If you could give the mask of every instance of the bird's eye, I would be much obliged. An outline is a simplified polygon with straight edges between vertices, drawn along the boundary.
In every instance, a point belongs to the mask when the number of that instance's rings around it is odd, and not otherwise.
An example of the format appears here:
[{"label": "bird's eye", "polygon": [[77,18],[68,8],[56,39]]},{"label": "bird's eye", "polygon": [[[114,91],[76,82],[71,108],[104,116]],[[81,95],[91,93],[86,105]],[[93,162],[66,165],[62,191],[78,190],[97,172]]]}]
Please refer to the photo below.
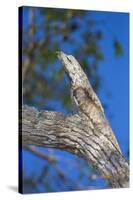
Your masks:
[{"label": "bird's eye", "polygon": [[71,64],[72,62],[71,60],[68,55],[67,58],[68,59]]}]

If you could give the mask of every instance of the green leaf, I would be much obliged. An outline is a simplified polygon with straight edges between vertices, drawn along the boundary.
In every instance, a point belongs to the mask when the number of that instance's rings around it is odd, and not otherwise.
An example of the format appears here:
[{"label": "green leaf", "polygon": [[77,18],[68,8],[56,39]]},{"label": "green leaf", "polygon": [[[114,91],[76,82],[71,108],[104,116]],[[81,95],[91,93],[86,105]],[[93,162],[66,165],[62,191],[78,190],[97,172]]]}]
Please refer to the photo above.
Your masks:
[{"label": "green leaf", "polygon": [[64,76],[64,72],[65,72],[63,68],[60,68],[60,70],[53,73],[53,77],[55,80],[59,80]]},{"label": "green leaf", "polygon": [[97,60],[103,60],[104,58],[104,56],[102,52],[97,52],[96,57]]},{"label": "green leaf", "polygon": [[113,42],[114,48],[114,52],[116,56],[121,56],[123,52],[121,45],[118,40],[114,40],[114,44]]},{"label": "green leaf", "polygon": [[71,104],[70,99],[68,96],[62,96],[62,100],[61,98],[63,105],[67,108],[69,108]]},{"label": "green leaf", "polygon": [[85,46],[86,53],[92,55],[96,54],[96,45],[92,43],[88,44]]}]

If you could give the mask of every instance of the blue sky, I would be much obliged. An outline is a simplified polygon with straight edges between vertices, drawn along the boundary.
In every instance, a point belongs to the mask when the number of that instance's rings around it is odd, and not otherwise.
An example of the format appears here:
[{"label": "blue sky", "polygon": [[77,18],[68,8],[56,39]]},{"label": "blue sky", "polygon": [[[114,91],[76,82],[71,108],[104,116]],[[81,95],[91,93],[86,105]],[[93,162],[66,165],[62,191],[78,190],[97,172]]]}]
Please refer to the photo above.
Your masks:
[{"label": "blue sky", "polygon": [[[103,12],[94,12],[92,14],[94,18],[104,20],[108,22],[108,27],[103,26],[104,37],[101,43],[101,48],[104,52],[105,58],[102,62],[99,63],[99,72],[103,78],[103,82],[100,89],[99,94],[101,100],[106,98],[107,104],[109,105],[109,109],[112,113],[113,116],[112,119],[109,117],[109,113],[107,111],[107,116],[110,121],[111,126],[115,133],[123,153],[127,158],[127,154],[129,142],[129,17],[127,13],[123,13]],[[123,51],[122,56],[118,57],[115,56],[112,46],[112,35],[115,35],[116,39],[118,39],[122,47]],[[106,89],[112,93],[111,97],[107,99],[105,92]]]},{"label": "blue sky", "polygon": [[[98,63],[98,69],[102,79],[100,90],[98,91],[98,95],[101,101],[102,102],[106,102],[108,108],[105,112],[111,126],[117,138],[118,142],[125,157],[128,159],[129,141],[129,45],[129,18],[128,13],[101,12],[93,11],[91,13],[93,19],[97,21],[101,21],[106,22],[106,26],[104,23],[99,24],[101,30],[103,34],[103,38],[100,43],[100,47],[104,54],[104,59]],[[43,166],[43,161],[38,159],[34,156],[24,151],[23,154],[24,164],[24,168],[27,169],[27,174],[37,170]],[[122,47],[123,51],[122,56],[118,57],[114,56],[113,41],[114,39],[118,39]],[[48,101],[48,105],[52,104],[52,106],[56,107],[55,111],[64,111],[61,105],[57,102]],[[65,156],[65,160],[66,159],[74,160],[74,156],[57,150],[57,156],[58,152],[62,158]],[[71,170],[71,176],[75,179],[78,175],[78,168]],[[67,45],[62,47],[65,53],[70,53],[71,49]],[[95,186],[105,186],[101,179],[95,182]],[[59,162],[59,166],[64,170],[66,164],[63,159],[64,162]],[[24,22],[27,26],[27,14],[25,11]],[[86,185],[88,183],[85,179],[82,184]],[[40,150],[43,151],[43,149]],[[47,150],[44,151],[47,152]]]}]

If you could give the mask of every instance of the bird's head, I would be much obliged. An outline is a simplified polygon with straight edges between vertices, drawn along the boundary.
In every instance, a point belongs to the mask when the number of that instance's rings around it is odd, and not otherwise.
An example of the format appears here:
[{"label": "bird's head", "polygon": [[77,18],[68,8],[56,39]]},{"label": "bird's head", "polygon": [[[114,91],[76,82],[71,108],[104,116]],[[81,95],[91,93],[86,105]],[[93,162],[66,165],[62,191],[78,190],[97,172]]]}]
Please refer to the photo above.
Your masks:
[{"label": "bird's head", "polygon": [[57,54],[58,57],[61,61],[63,65],[65,71],[68,77],[69,78],[72,85],[72,86],[76,86],[77,87],[81,86],[83,87],[86,83],[88,86],[88,80],[86,75],[81,67],[77,61],[72,55],[68,55],[64,53],[61,51],[57,52]]}]

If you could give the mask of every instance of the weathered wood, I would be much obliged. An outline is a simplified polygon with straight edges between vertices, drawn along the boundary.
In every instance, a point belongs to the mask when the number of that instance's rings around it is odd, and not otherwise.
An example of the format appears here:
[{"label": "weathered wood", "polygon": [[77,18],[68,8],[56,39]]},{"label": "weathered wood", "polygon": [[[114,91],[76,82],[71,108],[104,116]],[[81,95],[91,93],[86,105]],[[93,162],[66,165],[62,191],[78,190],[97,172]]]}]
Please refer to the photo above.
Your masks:
[{"label": "weathered wood", "polygon": [[32,107],[27,106],[23,106],[22,111],[22,141],[23,145],[35,145],[45,147],[59,148],[70,152],[86,160],[91,167],[93,168],[105,178],[110,186],[114,188],[124,187],[128,187],[129,181],[129,168],[128,164],[122,155],[118,144],[113,132],[106,119],[104,113],[102,106],[98,98],[92,88],[86,76],[81,67],[74,57],[66,55],[62,52],[58,52],[58,57],[62,62],[64,66],[66,72],[70,79],[72,96],[74,102],[77,108],[77,113],[74,115],[65,116],[61,113],[53,112],[44,110],[40,111]]}]

